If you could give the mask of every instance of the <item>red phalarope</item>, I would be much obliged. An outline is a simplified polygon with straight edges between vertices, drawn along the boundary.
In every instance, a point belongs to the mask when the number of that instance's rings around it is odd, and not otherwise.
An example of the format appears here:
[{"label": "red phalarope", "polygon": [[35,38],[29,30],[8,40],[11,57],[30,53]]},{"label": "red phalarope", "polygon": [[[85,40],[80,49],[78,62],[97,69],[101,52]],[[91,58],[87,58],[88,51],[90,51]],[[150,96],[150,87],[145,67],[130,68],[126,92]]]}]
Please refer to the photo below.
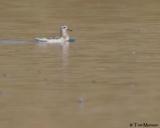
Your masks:
[{"label": "red phalarope", "polygon": [[67,27],[69,26],[64,25],[60,27],[60,37],[56,37],[46,38],[42,37],[44,38],[35,38],[35,40],[41,43],[45,43],[52,44],[57,43],[62,44],[66,42],[69,42],[70,41],[70,37],[68,33],[68,31],[73,31]]}]

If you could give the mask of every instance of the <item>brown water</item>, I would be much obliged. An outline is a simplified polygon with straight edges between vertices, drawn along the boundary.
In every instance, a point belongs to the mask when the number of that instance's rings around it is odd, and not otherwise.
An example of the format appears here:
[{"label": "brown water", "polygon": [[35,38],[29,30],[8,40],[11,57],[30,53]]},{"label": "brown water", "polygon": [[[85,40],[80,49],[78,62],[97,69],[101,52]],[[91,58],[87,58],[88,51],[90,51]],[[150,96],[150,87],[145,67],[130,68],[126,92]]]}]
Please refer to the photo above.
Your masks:
[{"label": "brown water", "polygon": [[[1,0],[0,9],[1,7],[0,16],[0,82],[0,128],[128,128],[130,123],[136,122],[141,123],[145,122],[152,123],[160,123],[160,112],[159,108],[160,92],[160,7],[160,0],[135,0],[131,1],[127,0],[63,0],[59,1],[47,0]],[[56,45],[40,45],[34,44],[29,41],[35,37],[40,36],[50,36],[58,34],[60,24],[66,24],[75,31],[69,33],[76,38],[76,42],[67,47],[63,47]],[[26,43],[15,43],[17,39],[21,39]],[[5,46],[2,39],[8,39],[8,43]]]}]

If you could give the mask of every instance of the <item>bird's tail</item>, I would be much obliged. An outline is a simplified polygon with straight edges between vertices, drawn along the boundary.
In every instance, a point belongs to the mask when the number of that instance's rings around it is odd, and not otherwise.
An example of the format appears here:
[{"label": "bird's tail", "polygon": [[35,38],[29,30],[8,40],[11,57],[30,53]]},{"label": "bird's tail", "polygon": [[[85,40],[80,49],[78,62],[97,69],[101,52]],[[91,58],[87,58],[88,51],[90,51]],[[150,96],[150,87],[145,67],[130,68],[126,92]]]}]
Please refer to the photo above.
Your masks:
[{"label": "bird's tail", "polygon": [[45,38],[35,38],[36,41],[44,42],[48,40]]}]

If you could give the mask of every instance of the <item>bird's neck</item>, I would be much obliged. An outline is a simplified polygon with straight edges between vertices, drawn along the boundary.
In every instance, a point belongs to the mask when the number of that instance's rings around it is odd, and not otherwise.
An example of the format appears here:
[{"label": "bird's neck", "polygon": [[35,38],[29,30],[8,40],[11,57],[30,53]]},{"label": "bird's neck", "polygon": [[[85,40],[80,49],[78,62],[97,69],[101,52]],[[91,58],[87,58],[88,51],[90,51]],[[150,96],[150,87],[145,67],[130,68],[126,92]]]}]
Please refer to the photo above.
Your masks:
[{"label": "bird's neck", "polygon": [[69,35],[66,30],[61,30],[60,32],[60,36],[64,38],[65,40],[69,40]]}]

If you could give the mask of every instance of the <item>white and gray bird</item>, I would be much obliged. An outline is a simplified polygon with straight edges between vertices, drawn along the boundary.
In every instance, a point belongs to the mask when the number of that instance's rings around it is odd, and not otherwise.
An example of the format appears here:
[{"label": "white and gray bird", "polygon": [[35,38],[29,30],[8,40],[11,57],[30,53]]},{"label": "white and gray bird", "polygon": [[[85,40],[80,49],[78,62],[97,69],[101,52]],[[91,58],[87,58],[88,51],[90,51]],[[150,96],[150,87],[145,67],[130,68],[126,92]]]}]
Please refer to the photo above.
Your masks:
[{"label": "white and gray bird", "polygon": [[67,27],[69,26],[64,25],[62,26],[60,26],[60,36],[58,37],[44,38],[46,37],[40,38],[35,38],[36,41],[44,43],[52,44],[57,43],[62,44],[66,42],[70,42],[71,41],[72,43],[72,40],[69,39],[71,39],[68,33],[68,31],[73,31]]}]

